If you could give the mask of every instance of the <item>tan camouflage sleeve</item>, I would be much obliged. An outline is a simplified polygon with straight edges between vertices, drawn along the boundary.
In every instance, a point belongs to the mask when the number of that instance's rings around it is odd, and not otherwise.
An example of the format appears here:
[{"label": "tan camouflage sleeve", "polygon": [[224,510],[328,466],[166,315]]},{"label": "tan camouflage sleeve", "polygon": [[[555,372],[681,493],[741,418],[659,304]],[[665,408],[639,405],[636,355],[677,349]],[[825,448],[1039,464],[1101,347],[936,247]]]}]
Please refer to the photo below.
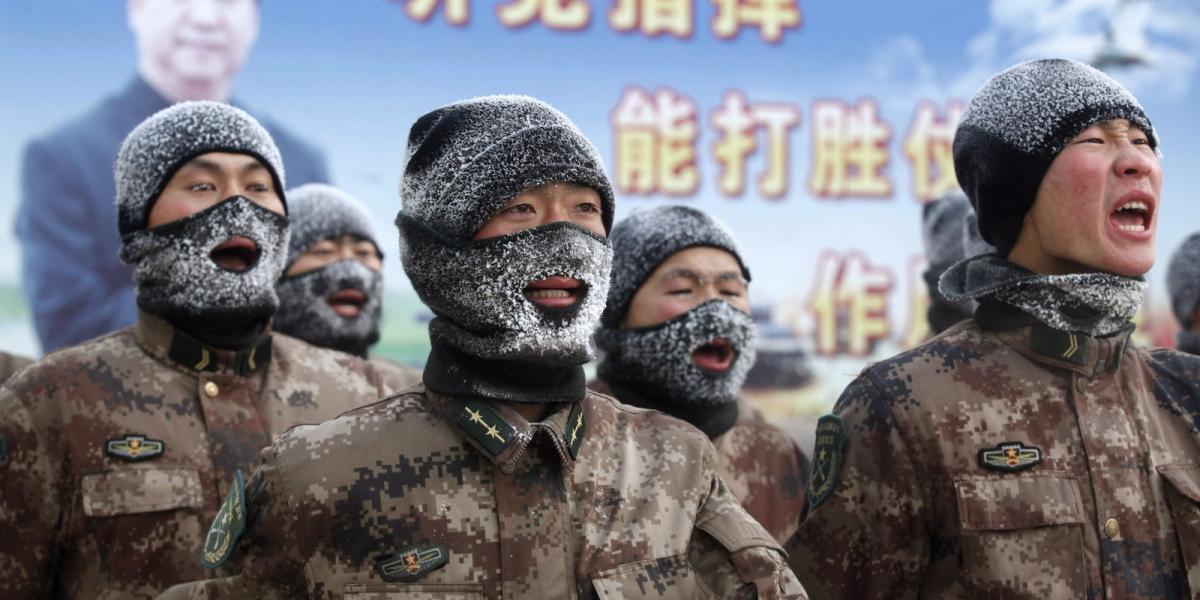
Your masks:
[{"label": "tan camouflage sleeve", "polygon": [[826,599],[917,598],[929,551],[925,522],[926,503],[911,454],[891,411],[878,388],[864,374],[849,385],[835,405],[833,415],[823,417],[818,424],[817,440],[810,466],[811,473],[806,491],[807,515],[787,545],[790,564],[812,597]]},{"label": "tan camouflage sleeve", "polygon": [[308,597],[305,581],[303,550],[293,511],[289,510],[283,481],[276,464],[275,445],[262,450],[263,462],[245,485],[245,527],[231,557],[243,570],[236,576],[177,585],[160,594],[157,600],[205,600],[259,598],[266,600],[302,599]]},{"label": "tan camouflage sleeve", "polygon": [[715,471],[715,450],[709,445],[705,451],[704,463],[707,471],[712,474],[710,493],[700,507],[689,547],[689,558],[697,574],[719,598],[804,599],[808,598],[796,577],[786,563],[786,557],[782,549],[770,534],[746,512],[741,503]]},{"label": "tan camouflage sleeve", "polygon": [[0,575],[0,598],[15,600],[48,597],[53,580],[53,567],[60,515],[62,510],[60,472],[52,452],[47,448],[32,414],[8,388],[0,388]]}]

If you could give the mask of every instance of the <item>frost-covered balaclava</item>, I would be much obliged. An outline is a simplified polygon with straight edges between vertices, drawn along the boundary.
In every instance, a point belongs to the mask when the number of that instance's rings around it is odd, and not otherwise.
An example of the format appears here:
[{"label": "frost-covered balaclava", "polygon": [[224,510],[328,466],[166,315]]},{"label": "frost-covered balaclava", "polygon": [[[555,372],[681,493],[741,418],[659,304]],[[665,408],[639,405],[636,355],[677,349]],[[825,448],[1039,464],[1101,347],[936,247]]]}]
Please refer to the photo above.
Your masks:
[{"label": "frost-covered balaclava", "polygon": [[953,146],[955,169],[959,183],[974,205],[982,238],[996,247],[1001,257],[1007,256],[1017,239],[1026,213],[1032,205],[1043,177],[1056,156],[1071,139],[1092,124],[1115,118],[1127,119],[1145,132],[1152,147],[1158,147],[1156,133],[1136,98],[1117,82],[1097,69],[1081,63],[1062,59],[1047,59],[1021,63],[995,75],[986,82],[969,103],[958,126]]},{"label": "frost-covered balaclava", "polygon": [[[620,327],[633,297],[659,265],[676,253],[692,247],[705,246],[724,250],[735,257],[747,282],[750,278],[732,235],[724,225],[701,211],[684,206],[666,206],[635,211],[614,227],[611,237],[614,250],[612,283],[601,328],[596,332],[596,343],[604,355],[597,371],[601,379],[637,390],[648,399],[675,405],[713,406],[735,402],[755,357],[754,325],[752,318],[721,299],[708,301],[666,322],[647,327],[625,328]],[[727,340],[735,354],[732,366],[723,373],[710,373],[700,368],[693,359],[693,354],[717,339]]]},{"label": "frost-covered balaclava", "polygon": [[1166,279],[1173,312],[1183,329],[1177,336],[1177,348],[1195,354],[1200,354],[1200,336],[1189,331],[1193,326],[1195,312],[1200,306],[1200,233],[1195,233],[1188,237],[1176,250],[1170,259]]},{"label": "frost-covered balaclava", "polygon": [[[490,96],[463,101],[440,108],[420,118],[410,129],[402,185],[403,209],[397,217],[402,262],[416,292],[436,315],[430,324],[431,342],[482,359],[519,360],[561,366],[577,366],[591,359],[590,337],[604,307],[611,264],[611,247],[607,239],[564,221],[488,239],[472,239],[494,213],[521,192],[552,181],[573,183],[595,188],[601,199],[605,229],[612,223],[613,195],[597,151],[566,116],[543,102],[524,96]],[[583,299],[567,309],[551,310],[535,304],[523,295],[529,283],[554,276],[573,277],[584,284]]]},{"label": "frost-covered balaclava", "polygon": [[[273,325],[275,330],[298,338],[315,345],[363,356],[378,339],[382,305],[382,273],[353,258],[347,258],[303,273],[282,276],[276,288],[280,303]],[[287,270],[302,255],[319,242],[348,235],[371,243],[378,247],[370,214],[361,202],[331,185],[311,183],[287,191],[291,231],[287,264]],[[351,289],[361,294],[363,303],[358,314],[352,317],[341,316],[330,303],[331,296],[339,293],[346,294]]]},{"label": "frost-covered balaclava", "polygon": [[[245,325],[268,320],[278,303],[273,286],[283,270],[288,238],[287,218],[238,195],[184,218],[147,229],[147,220],[154,203],[177,170],[193,158],[212,151],[252,155],[268,169],[283,202],[284,171],[280,155],[268,132],[248,114],[230,105],[216,102],[183,102],[148,117],[127,136],[118,154],[115,169],[122,260],[133,266],[139,307],[176,323]],[[212,249],[236,236],[246,237],[256,244],[259,253],[248,269],[238,272],[221,267],[211,259]]]}]

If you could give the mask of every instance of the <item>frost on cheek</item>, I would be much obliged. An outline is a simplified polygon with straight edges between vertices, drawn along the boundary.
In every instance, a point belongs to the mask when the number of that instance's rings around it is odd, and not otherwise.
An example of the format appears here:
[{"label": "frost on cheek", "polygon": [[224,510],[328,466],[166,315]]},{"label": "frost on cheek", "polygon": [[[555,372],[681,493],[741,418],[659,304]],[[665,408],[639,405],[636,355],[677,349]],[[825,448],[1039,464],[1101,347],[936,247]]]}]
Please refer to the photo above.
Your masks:
[{"label": "frost on cheek", "polygon": [[[288,238],[287,219],[242,197],[235,197],[199,213],[155,229],[138,231],[127,238],[122,249],[122,258],[133,265],[139,305],[159,315],[201,317],[219,315],[270,315],[279,304],[273,287],[283,269]],[[256,263],[246,271],[235,272],[222,269],[211,259],[212,248],[238,235],[250,239],[258,246],[260,254]]]},{"label": "frost on cheek", "polygon": [[[382,274],[353,259],[345,259],[297,276],[284,278],[277,286],[279,305],[273,324],[275,330],[321,347],[331,348],[354,354],[362,354],[378,340],[382,305]],[[362,291],[367,300],[356,317],[344,317],[337,313],[327,301],[330,295],[345,288]]]},{"label": "frost on cheek", "polygon": [[[622,382],[634,388],[666,397],[658,399],[677,404],[713,406],[736,401],[746,376],[755,360],[755,330],[752,318],[721,300],[711,300],[666,323],[652,327],[624,330],[605,327],[596,332],[596,342],[604,354],[598,372],[605,380]],[[737,354],[729,371],[718,375],[704,372],[694,362],[692,355],[700,347],[718,338],[728,341]]]},{"label": "frost on cheek", "polygon": [[[478,243],[447,245],[416,235],[401,235],[401,251],[405,270],[421,298],[437,315],[430,325],[430,337],[478,357],[500,359],[533,359],[572,366],[592,359],[590,339],[604,307],[611,264],[611,249],[607,241],[571,225],[550,225]],[[575,308],[560,314],[539,307],[525,297],[525,288],[533,282],[555,276],[578,279],[586,289]]]}]

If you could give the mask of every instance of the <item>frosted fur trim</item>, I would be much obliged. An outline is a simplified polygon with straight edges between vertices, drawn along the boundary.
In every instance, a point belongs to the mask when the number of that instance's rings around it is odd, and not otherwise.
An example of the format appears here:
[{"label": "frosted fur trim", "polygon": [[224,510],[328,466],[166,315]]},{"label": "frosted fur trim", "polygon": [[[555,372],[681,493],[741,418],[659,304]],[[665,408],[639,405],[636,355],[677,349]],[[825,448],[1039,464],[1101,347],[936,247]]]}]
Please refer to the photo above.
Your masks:
[{"label": "frosted fur trim", "polygon": [[[273,329],[315,345],[365,357],[369,348],[378,341],[382,304],[382,275],[355,259],[344,259],[314,270],[281,279],[276,288],[280,303],[273,322]],[[344,289],[360,290],[367,299],[358,316],[345,317],[337,313],[326,300],[331,294]]]},{"label": "frosted fur trim", "polygon": [[[150,229],[133,232],[124,238],[121,253],[122,260],[133,266],[139,306],[150,312],[170,318],[181,317],[197,318],[217,316],[269,317],[279,304],[274,287],[283,270],[288,237],[287,218],[261,206],[245,197],[235,196],[185,218]],[[217,265],[210,257],[212,249],[235,236],[245,237],[255,242],[260,250],[259,261],[249,269],[240,273],[227,270]]]},{"label": "frosted fur trim", "polygon": [[120,231],[123,235],[145,228],[150,209],[167,182],[183,164],[199,155],[210,152],[230,152],[247,154],[258,158],[271,172],[279,196],[283,201],[286,179],[282,158],[269,133],[251,115],[226,103],[207,101],[189,101],[175,104],[152,115],[140,123],[124,140],[115,162],[116,196]]},{"label": "frosted fur trim", "polygon": [[[559,222],[489,239],[462,241],[451,239],[402,211],[397,219],[402,263],[416,292],[436,315],[429,327],[431,339],[477,357],[493,359],[533,360],[560,365],[578,365],[592,359],[590,339],[603,309],[608,290],[612,253],[608,240],[568,222]],[[585,287],[582,299],[569,309],[547,310],[525,298],[524,289],[532,282],[554,276],[569,277],[581,281]]]},{"label": "frosted fur trim", "polygon": [[[622,383],[640,391],[648,398],[683,405],[715,406],[735,402],[747,375],[755,360],[755,328],[752,318],[723,300],[715,299],[701,304],[687,312],[659,325],[630,329],[601,328],[596,334],[596,343],[604,355],[597,372],[602,379]],[[718,338],[726,339],[733,347],[737,355],[730,369],[722,374],[708,373],[699,368],[692,359],[692,354],[703,345]]]}]

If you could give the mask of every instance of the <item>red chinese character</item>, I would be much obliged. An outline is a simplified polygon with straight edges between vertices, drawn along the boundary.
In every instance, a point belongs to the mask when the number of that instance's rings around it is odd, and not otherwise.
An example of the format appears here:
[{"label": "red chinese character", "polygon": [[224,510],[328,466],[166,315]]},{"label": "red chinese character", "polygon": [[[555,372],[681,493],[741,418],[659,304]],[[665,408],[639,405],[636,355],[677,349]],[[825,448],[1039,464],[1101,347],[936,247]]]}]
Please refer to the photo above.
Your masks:
[{"label": "red chinese character", "polygon": [[698,187],[699,177],[695,144],[698,131],[696,106],[690,99],[665,88],[657,90],[653,95],[638,87],[631,87],[626,90],[612,114],[615,141],[617,190],[624,193],[646,195],[656,193],[678,196],[693,194]]},{"label": "red chinese character", "polygon": [[591,6],[585,0],[512,0],[511,2],[497,6],[497,14],[501,23],[508,28],[519,28],[527,25],[535,20],[539,20],[549,28],[563,30],[581,30],[589,24],[591,16]]},{"label": "red chinese character", "polygon": [[848,196],[871,197],[886,197],[892,194],[892,184],[885,171],[889,162],[887,147],[891,139],[891,127],[879,119],[877,103],[866,98],[853,107],[838,101],[815,101],[812,112],[812,163],[808,183],[811,193],[821,198],[836,198]]},{"label": "red chinese character", "polygon": [[444,11],[445,19],[449,24],[460,27],[464,26],[469,22],[470,10],[469,0],[407,0],[404,8],[405,14],[410,18],[422,22],[428,22],[440,2],[445,2]]},{"label": "red chinese character", "polygon": [[799,109],[789,104],[756,103],[748,105],[742,92],[732,91],[725,93],[722,106],[715,111],[712,117],[713,124],[721,132],[721,138],[714,143],[713,152],[721,166],[721,174],[718,180],[718,187],[725,196],[737,196],[743,193],[745,186],[745,160],[757,149],[756,132],[764,129],[767,143],[766,170],[758,179],[758,189],[762,195],[771,198],[781,198],[788,190],[789,174],[788,167],[790,154],[789,133],[800,121]]},{"label": "red chinese character", "polygon": [[761,39],[770,43],[776,43],[781,39],[784,29],[798,28],[802,21],[802,15],[796,0],[712,0],[717,8],[717,13],[712,23],[714,33],[720,38],[727,39],[734,37],[742,27],[758,27]]},{"label": "red chinese character", "polygon": [[934,105],[927,101],[921,101],[909,127],[904,144],[904,150],[912,170],[913,194],[922,204],[958,188],[953,161],[952,146],[957,123],[963,110],[961,102],[952,101],[948,103],[944,119],[940,118]]},{"label": "red chinese character", "polygon": [[624,32],[636,30],[649,37],[665,34],[680,38],[690,38],[693,32],[693,0],[617,0],[616,4],[609,14],[610,25],[614,30]]},{"label": "red chinese character", "polygon": [[887,297],[893,286],[891,273],[887,268],[871,266],[860,252],[852,251],[842,256],[827,250],[819,259],[814,286],[807,305],[815,319],[815,337],[817,353],[828,356],[844,353],[860,356],[869,355],[877,341],[890,336]]}]

